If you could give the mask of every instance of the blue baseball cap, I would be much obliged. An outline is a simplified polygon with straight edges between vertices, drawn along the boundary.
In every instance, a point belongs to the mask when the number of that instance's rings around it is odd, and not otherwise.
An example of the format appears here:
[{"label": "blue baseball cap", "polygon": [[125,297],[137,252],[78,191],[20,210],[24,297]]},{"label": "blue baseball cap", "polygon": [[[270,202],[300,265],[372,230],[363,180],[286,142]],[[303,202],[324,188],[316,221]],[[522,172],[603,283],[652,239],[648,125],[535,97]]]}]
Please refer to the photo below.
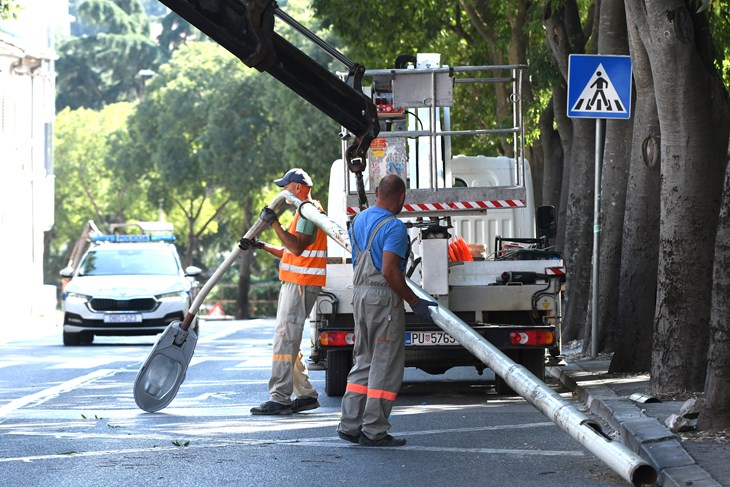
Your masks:
[{"label": "blue baseball cap", "polygon": [[310,177],[303,169],[299,168],[293,168],[288,171],[284,176],[274,181],[276,185],[280,187],[284,187],[288,184],[293,183],[298,183],[303,184],[307,186],[312,187],[313,183]]}]

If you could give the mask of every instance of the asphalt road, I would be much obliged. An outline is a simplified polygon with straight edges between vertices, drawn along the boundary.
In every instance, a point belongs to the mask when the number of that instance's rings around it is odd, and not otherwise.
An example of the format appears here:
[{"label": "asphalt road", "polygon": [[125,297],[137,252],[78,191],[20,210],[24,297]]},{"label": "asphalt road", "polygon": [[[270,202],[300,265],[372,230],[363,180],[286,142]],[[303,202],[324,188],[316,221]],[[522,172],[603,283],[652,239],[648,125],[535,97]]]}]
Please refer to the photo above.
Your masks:
[{"label": "asphalt road", "polygon": [[339,440],[335,430],[339,416],[340,398],[324,395],[324,371],[311,370],[312,380],[320,392],[320,409],[289,416],[251,416],[248,409],[267,399],[273,319],[242,321],[202,321],[201,336],[185,381],[174,401],[162,412],[151,414],[136,408],[131,388],[138,370],[155,340],[150,337],[97,337],[92,346],[63,347],[58,327],[46,334],[33,331],[0,341],[0,481],[3,486],[293,486],[476,486],[619,486],[627,483],[521,398],[495,395],[492,375],[488,370],[482,377],[470,368],[453,369],[441,377],[407,368],[404,385],[391,417],[393,435],[407,437],[408,445],[400,448],[364,448]]}]

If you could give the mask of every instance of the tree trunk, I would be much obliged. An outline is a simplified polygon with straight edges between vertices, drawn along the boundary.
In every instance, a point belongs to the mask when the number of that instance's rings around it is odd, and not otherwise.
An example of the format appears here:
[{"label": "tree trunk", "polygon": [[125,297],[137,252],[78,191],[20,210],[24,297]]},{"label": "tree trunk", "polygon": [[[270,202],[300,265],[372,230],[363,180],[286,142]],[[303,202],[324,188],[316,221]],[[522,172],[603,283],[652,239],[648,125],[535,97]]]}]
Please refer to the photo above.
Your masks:
[{"label": "tree trunk", "polygon": [[235,319],[247,319],[251,318],[251,314],[249,298],[251,275],[251,269],[253,261],[254,250],[242,251],[239,260],[239,275],[236,298]]},{"label": "tree trunk", "polygon": [[562,85],[560,86],[554,86],[552,90],[552,99],[555,110],[555,118],[562,145],[563,157],[561,164],[562,177],[560,189],[560,197],[557,208],[557,222],[558,226],[557,233],[557,238],[555,244],[558,250],[563,250],[565,242],[565,232],[567,224],[567,206],[569,190],[570,176],[570,166],[567,162],[571,159],[573,140],[573,130],[572,119],[567,117],[567,87]]},{"label": "tree trunk", "polygon": [[[510,24],[511,38],[508,48],[508,60],[510,64],[528,65],[529,29],[527,25],[530,19],[529,12],[531,5],[531,0],[517,0],[515,9],[506,9],[506,15]],[[532,144],[525,148],[525,158],[530,162],[533,184],[534,201],[543,204],[544,198],[543,190],[546,167],[545,152],[542,147],[542,136],[533,139]],[[535,99],[530,80],[527,76],[523,81],[522,91],[523,103],[527,105],[535,105]]]},{"label": "tree trunk", "polygon": [[567,277],[566,286],[566,303],[563,330],[563,341],[582,339],[590,295],[590,284],[593,226],[595,139],[595,120],[575,119],[572,124],[574,137],[570,167],[570,190],[568,198],[566,236],[564,250]]},{"label": "tree trunk", "polygon": [[730,172],[726,170],[724,191],[715,246],[715,263],[713,275],[713,288],[707,375],[705,383],[705,406],[699,417],[698,429],[730,429]]},{"label": "tree trunk", "polygon": [[[251,318],[249,297],[252,268],[254,257],[254,250],[242,251],[239,260],[239,276],[237,288],[235,315],[235,319],[246,319]],[[241,235],[244,235],[252,225],[254,220],[252,213],[252,198],[247,198],[247,201],[242,202],[243,220],[243,229]]]},{"label": "tree trunk", "polygon": [[[570,181],[566,207],[564,257],[566,264],[567,277],[563,335],[565,341],[580,338],[585,320],[589,293],[589,288],[592,223],[593,188],[594,132],[595,122],[577,119],[572,122],[573,134],[570,157],[564,167],[568,169]],[[578,7],[575,0],[568,0],[559,2],[546,2],[543,11],[543,21],[547,34],[547,40],[553,59],[566,80],[568,73],[568,56],[573,53],[582,53],[585,45],[585,36],[581,26]]]},{"label": "tree trunk", "polygon": [[647,54],[639,37],[637,25],[632,22],[629,26],[630,45],[634,83],[636,93],[633,114],[633,138],[631,146],[629,178],[627,185],[621,252],[617,315],[613,339],[613,354],[608,372],[645,372],[650,370],[654,314],[655,310],[659,230],[660,146],[660,133],[651,68]]},{"label": "tree trunk", "polygon": [[539,123],[543,153],[544,165],[544,171],[542,197],[541,204],[552,206],[559,210],[560,207],[560,194],[563,172],[563,149],[559,132],[553,128],[553,122],[555,118],[555,112],[552,99],[541,114]]},{"label": "tree trunk", "polygon": [[726,159],[728,125],[718,115],[726,106],[725,92],[718,80],[712,63],[701,50],[704,46],[701,38],[704,15],[696,16],[689,11],[683,0],[657,0],[650,2],[627,0],[627,8],[636,24],[651,63],[661,130],[661,154],[660,229],[657,297],[652,354],[651,385],[653,393],[666,394],[686,390],[695,391],[703,389],[706,374],[711,300],[711,280],[704,277],[712,275],[715,234]]},{"label": "tree trunk", "polygon": [[[599,280],[598,313],[598,337],[591,337],[591,341],[597,340],[598,351],[612,351],[613,342],[612,337],[615,331],[620,279],[621,245],[629,168],[633,120],[607,120],[606,125],[606,132],[602,170],[600,204]],[[623,0],[602,0],[600,6],[598,52],[603,55],[625,55],[629,53],[625,10]],[[586,335],[589,335],[590,319],[587,323]]]}]

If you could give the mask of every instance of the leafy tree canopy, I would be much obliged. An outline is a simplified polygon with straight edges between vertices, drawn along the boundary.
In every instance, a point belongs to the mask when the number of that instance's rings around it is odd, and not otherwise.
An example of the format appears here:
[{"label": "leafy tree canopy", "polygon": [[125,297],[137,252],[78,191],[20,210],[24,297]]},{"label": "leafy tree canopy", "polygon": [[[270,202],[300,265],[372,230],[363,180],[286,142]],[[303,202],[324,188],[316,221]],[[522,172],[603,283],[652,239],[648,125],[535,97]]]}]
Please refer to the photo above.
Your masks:
[{"label": "leafy tree canopy", "polygon": [[138,75],[139,70],[157,67],[158,47],[150,37],[150,21],[139,0],[85,0],[77,6],[77,14],[86,24],[95,26],[97,31],[93,34],[69,39],[60,45],[57,66],[57,109],[82,107],[97,108],[109,103],[134,100],[137,96],[141,81]]},{"label": "leafy tree canopy", "polygon": [[20,8],[20,4],[15,0],[0,0],[0,20],[5,19],[11,19],[16,18],[17,12]]},{"label": "leafy tree canopy", "polygon": [[60,261],[66,250],[75,242],[87,220],[93,220],[103,230],[110,223],[149,219],[155,216],[154,209],[144,199],[139,197],[141,183],[119,180],[103,163],[111,148],[108,142],[110,134],[123,130],[133,106],[128,103],[111,104],[99,111],[84,109],[74,110],[66,109],[57,114],[54,131],[55,176],[58,182],[55,193],[55,221],[50,255],[60,259],[49,265],[49,269],[58,270],[67,263]]}]

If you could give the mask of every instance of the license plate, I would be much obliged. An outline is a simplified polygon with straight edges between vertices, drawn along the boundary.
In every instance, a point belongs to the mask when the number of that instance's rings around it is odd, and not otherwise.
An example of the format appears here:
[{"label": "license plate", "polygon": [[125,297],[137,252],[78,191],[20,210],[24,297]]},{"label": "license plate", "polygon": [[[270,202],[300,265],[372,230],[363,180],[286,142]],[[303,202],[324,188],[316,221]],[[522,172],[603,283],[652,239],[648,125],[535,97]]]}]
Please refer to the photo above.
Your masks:
[{"label": "license plate", "polygon": [[142,323],[142,314],[108,314],[104,316],[104,323]]},{"label": "license plate", "polygon": [[456,345],[459,343],[452,336],[445,332],[441,331],[421,331],[417,332],[405,332],[405,338],[406,346],[433,346]]}]

